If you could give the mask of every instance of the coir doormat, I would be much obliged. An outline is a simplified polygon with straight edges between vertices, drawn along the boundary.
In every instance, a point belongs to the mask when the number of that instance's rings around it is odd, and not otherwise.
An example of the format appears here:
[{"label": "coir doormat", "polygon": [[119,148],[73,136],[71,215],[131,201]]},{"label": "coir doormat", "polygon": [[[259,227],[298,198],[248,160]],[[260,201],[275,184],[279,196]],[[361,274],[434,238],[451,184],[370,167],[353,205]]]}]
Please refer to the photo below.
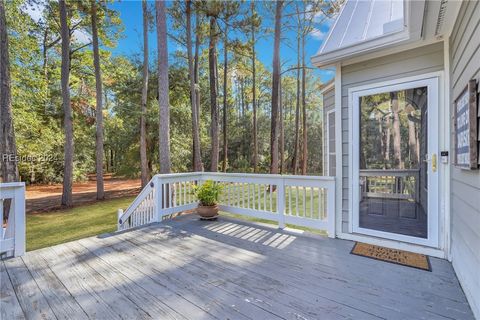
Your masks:
[{"label": "coir doormat", "polygon": [[359,242],[356,242],[351,252],[351,254],[367,257],[383,261],[397,264],[420,269],[428,271],[431,271],[431,267],[430,262],[428,256],[421,254],[413,253],[401,250],[393,249],[388,248]]}]

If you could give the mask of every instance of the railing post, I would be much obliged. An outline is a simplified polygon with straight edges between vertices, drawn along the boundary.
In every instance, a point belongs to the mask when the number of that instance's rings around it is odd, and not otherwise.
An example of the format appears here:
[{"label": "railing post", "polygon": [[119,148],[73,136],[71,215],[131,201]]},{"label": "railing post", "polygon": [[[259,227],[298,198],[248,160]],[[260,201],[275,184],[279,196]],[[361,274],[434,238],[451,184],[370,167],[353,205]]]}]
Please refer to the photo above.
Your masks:
[{"label": "railing post", "polygon": [[117,231],[120,231],[121,229],[122,224],[120,223],[120,219],[123,214],[123,209],[118,209],[117,212]]},{"label": "railing post", "polygon": [[327,234],[328,232],[328,237],[333,238],[335,238],[335,223],[336,219],[335,212],[335,204],[336,198],[335,200],[336,185],[335,180],[334,180],[329,183],[328,182],[327,193],[327,221],[328,227]]},{"label": "railing post", "polygon": [[13,203],[14,207],[13,213],[15,217],[14,219],[15,223],[14,228],[14,256],[16,257],[24,255],[26,248],[26,231],[25,224],[26,226],[25,207],[25,184],[23,186],[16,188],[14,194],[14,199]]},{"label": "railing post", "polygon": [[280,178],[278,183],[277,186],[277,208],[278,220],[278,224],[281,229],[285,228],[285,192],[284,179]]},{"label": "railing post", "polygon": [[159,175],[156,175],[154,180],[155,204],[155,213],[156,217],[154,221],[159,222],[162,220],[163,212],[162,205],[163,201],[162,182],[162,181]]}]

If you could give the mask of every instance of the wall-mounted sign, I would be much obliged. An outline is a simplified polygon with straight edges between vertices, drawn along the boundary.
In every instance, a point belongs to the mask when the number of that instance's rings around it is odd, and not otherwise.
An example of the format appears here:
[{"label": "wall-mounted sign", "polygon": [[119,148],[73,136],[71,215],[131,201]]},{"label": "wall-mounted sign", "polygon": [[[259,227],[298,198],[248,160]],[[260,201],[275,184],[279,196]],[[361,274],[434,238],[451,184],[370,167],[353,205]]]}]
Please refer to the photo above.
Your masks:
[{"label": "wall-mounted sign", "polygon": [[478,139],[477,126],[478,117],[477,88],[476,80],[470,80],[469,83],[465,89],[455,101],[454,106],[454,121],[455,143],[454,149],[455,153],[454,164],[459,167],[465,169],[478,169]]}]

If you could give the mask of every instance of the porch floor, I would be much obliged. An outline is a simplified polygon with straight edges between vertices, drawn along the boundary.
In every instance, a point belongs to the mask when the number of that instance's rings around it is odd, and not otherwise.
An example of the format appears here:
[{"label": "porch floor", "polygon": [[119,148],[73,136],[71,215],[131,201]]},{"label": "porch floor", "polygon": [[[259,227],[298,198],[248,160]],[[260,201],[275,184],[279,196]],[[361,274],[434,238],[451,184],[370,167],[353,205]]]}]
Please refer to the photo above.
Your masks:
[{"label": "porch floor", "polygon": [[474,319],[450,263],[444,260],[431,258],[432,272],[424,271],[357,256],[350,254],[353,242],[285,231],[222,217],[215,221],[199,221],[196,216],[184,215],[168,222],[114,235],[89,238],[30,252],[23,257],[1,261],[0,319],[30,318],[57,319],[95,318],[100,319],[342,319]]}]

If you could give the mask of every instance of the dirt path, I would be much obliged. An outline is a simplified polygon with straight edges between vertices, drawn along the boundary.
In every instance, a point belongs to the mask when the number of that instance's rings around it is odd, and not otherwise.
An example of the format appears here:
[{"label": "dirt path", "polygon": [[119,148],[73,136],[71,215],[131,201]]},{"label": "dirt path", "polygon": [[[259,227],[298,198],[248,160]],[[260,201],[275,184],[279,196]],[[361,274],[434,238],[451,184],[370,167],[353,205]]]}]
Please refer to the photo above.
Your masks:
[{"label": "dirt path", "polygon": [[[55,210],[61,207],[62,184],[56,185],[42,185],[28,186],[26,192],[26,213],[40,213]],[[140,179],[119,179],[107,177],[104,179],[105,195],[106,199],[110,199],[128,196],[134,196],[138,194],[140,190]],[[75,183],[73,186],[73,202],[75,206],[96,201],[96,181],[88,181],[81,183]]]}]

